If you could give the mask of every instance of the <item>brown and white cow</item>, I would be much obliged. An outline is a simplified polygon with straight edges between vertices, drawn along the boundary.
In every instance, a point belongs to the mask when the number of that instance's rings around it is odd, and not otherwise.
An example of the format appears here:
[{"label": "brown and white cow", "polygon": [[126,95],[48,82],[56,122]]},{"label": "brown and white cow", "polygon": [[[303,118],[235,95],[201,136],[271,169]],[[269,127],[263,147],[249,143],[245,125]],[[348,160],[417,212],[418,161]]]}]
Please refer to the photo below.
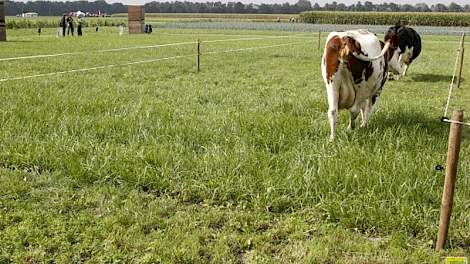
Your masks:
[{"label": "brown and white cow", "polygon": [[334,140],[336,133],[336,125],[338,113],[340,109],[348,109],[350,113],[350,118],[349,129],[353,129],[355,125],[355,120],[360,112],[362,116],[362,122],[361,126],[367,126],[368,120],[370,116],[373,112],[382,88],[388,77],[388,64],[396,50],[397,39],[393,38],[385,43],[381,42],[374,34],[364,30],[353,30],[355,31],[337,32],[332,32],[328,36],[322,60],[322,74],[326,86],[328,101],[328,117],[331,131],[330,140]]}]

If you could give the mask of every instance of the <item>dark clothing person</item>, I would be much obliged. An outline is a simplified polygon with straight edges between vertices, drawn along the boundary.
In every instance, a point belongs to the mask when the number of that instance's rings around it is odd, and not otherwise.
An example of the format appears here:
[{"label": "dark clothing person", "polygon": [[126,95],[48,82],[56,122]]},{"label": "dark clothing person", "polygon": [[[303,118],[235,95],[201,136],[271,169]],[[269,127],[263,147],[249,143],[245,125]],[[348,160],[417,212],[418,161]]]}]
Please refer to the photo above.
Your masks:
[{"label": "dark clothing person", "polygon": [[67,34],[68,36],[70,34],[70,30],[69,26],[70,22],[70,17],[69,15],[66,19]]},{"label": "dark clothing person", "polygon": [[62,36],[65,37],[66,29],[66,15],[63,15],[63,16],[60,22],[60,26],[62,29]]},{"label": "dark clothing person", "polygon": [[82,27],[81,22],[79,22],[77,28],[77,32],[78,36],[82,36]]},{"label": "dark clothing person", "polygon": [[73,37],[74,33],[74,29],[73,20],[72,16],[69,16],[67,19],[68,27],[67,34],[68,36],[70,32]]},{"label": "dark clothing person", "polygon": [[153,29],[152,31],[152,25],[148,24],[148,26],[146,23],[145,27],[144,32],[148,34],[152,33]]},{"label": "dark clothing person", "polygon": [[70,23],[69,25],[69,29],[71,33],[72,36],[74,36],[74,27],[73,23]]}]

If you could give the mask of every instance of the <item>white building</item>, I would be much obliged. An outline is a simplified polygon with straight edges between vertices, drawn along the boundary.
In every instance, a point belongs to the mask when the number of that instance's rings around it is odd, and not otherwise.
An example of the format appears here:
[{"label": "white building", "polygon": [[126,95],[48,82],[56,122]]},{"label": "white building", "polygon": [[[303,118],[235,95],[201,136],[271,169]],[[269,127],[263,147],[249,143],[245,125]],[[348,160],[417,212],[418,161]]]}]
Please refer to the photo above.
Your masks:
[{"label": "white building", "polygon": [[26,12],[28,13],[23,13],[21,16],[21,17],[26,18],[34,18],[38,17],[38,13],[34,12]]}]

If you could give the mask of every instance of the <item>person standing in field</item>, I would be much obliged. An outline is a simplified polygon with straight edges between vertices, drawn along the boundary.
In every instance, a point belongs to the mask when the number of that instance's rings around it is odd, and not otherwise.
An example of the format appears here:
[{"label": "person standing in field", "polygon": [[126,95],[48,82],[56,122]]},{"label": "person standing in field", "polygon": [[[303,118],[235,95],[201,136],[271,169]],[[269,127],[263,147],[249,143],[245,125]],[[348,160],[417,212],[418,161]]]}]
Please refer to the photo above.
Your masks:
[{"label": "person standing in field", "polygon": [[119,36],[122,36],[124,32],[124,27],[121,23],[119,26]]},{"label": "person standing in field", "polygon": [[64,14],[60,22],[60,26],[62,29],[62,36],[65,37],[66,29],[66,15]]},{"label": "person standing in field", "polygon": [[69,14],[66,18],[66,21],[67,35],[71,34],[70,33],[70,17]]},{"label": "person standing in field", "polygon": [[70,32],[73,37],[74,33],[74,27],[73,23],[74,23],[72,16],[70,15],[67,19],[68,27],[67,34],[68,36]]},{"label": "person standing in field", "polygon": [[78,24],[77,27],[77,32],[78,36],[82,36],[82,19],[80,18],[78,18],[77,23]]}]

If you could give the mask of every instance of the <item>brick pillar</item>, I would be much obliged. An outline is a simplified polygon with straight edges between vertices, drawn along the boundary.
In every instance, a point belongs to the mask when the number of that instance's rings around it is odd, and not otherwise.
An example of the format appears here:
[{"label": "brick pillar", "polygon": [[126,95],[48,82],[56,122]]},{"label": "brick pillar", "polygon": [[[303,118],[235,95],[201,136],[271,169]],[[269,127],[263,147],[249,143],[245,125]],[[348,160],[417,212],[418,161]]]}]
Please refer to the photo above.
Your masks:
[{"label": "brick pillar", "polygon": [[144,6],[137,6],[129,5],[128,8],[128,24],[129,34],[137,34],[144,33],[145,21],[145,11]]}]

